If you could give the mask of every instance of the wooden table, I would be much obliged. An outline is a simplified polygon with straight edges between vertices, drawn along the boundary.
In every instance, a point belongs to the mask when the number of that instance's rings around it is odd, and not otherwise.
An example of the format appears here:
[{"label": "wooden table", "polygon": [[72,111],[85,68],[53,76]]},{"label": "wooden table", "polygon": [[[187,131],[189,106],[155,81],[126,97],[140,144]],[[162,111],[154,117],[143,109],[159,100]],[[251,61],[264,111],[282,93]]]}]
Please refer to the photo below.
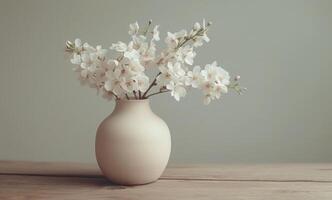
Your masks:
[{"label": "wooden table", "polygon": [[332,200],[332,164],[268,164],[246,165],[205,165],[169,166],[159,181],[151,184],[131,187],[114,185],[102,177],[96,165],[92,164],[68,163],[28,162],[6,161],[0,161],[0,199],[90,199],[124,199],[153,200],[192,199],[245,200],[328,200]]}]

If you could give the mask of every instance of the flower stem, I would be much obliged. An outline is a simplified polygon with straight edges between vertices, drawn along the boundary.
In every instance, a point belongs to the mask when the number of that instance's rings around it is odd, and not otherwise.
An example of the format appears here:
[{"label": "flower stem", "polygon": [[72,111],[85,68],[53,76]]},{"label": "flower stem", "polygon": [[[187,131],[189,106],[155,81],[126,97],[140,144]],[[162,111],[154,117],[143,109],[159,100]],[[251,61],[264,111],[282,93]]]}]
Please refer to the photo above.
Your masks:
[{"label": "flower stem", "polygon": [[146,98],[148,98],[155,95],[163,93],[170,92],[170,90],[164,90],[162,91],[156,92],[146,96]]},{"label": "flower stem", "polygon": [[137,97],[136,91],[133,91],[133,92],[135,99],[139,99]]},{"label": "flower stem", "polygon": [[118,100],[119,100],[119,98],[114,92],[110,91],[111,94]]},{"label": "flower stem", "polygon": [[156,86],[157,78],[161,73],[160,71],[156,76],[155,78],[148,88],[144,93],[142,97],[142,99],[145,99],[147,94],[151,89],[155,84]]},{"label": "flower stem", "polygon": [[193,35],[189,37],[185,37],[183,41],[182,40],[176,48],[176,50],[181,47],[189,41],[192,40],[194,40],[196,36],[198,36],[202,34],[208,30],[206,29],[201,29],[199,30]]}]

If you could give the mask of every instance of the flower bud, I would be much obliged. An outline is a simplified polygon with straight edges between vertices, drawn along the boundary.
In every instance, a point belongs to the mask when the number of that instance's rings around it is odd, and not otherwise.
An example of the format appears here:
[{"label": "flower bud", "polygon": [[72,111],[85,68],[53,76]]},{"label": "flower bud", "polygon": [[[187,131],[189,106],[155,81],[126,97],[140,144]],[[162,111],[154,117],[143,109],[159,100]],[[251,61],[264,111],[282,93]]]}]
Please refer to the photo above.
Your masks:
[{"label": "flower bud", "polygon": [[234,80],[236,81],[240,80],[240,75],[236,75],[238,76],[235,76]]},{"label": "flower bud", "polygon": [[69,49],[73,48],[74,44],[70,41],[67,41],[66,43],[66,47]]}]

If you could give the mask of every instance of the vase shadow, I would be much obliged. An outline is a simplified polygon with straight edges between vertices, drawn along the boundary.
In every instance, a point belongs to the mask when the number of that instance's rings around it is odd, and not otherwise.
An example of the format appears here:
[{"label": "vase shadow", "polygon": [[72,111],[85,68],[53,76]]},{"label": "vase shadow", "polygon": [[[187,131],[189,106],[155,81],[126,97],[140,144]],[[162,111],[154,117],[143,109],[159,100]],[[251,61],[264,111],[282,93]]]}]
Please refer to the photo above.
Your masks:
[{"label": "vase shadow", "polygon": [[75,185],[80,187],[99,188],[107,189],[112,190],[117,190],[124,189],[129,187],[131,186],[126,186],[117,184],[110,181],[104,177],[103,176],[99,176],[97,177],[62,177],[62,179],[56,181],[57,183],[62,182],[63,185],[71,185],[71,186]]},{"label": "vase shadow", "polygon": [[[102,176],[75,176],[50,175],[25,175],[25,180],[21,183],[33,187],[37,185],[45,187],[54,189],[58,189],[58,188],[71,190],[72,189],[97,189],[118,190],[128,188],[129,186],[120,185],[113,183],[104,177]],[[22,177],[19,175],[8,175],[8,182],[11,178],[11,180],[18,178],[19,179]]]}]

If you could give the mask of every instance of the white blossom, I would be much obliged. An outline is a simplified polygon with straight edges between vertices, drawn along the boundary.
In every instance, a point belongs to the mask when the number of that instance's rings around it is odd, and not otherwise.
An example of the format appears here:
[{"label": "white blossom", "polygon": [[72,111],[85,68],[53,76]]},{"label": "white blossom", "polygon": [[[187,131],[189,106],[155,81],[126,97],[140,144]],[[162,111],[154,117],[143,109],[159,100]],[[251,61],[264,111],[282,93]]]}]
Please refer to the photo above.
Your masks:
[{"label": "white blossom", "polygon": [[107,52],[107,50],[102,48],[102,47],[103,46],[100,45],[96,46],[96,53],[99,58],[104,58]]},{"label": "white blossom", "polygon": [[80,65],[82,61],[81,58],[81,56],[80,55],[75,53],[73,56],[74,57],[70,59],[71,63],[76,65]]},{"label": "white blossom", "polygon": [[159,28],[159,25],[156,25],[153,30],[153,38],[152,39],[156,41],[159,41],[160,40],[158,28]]},{"label": "white blossom", "polygon": [[[157,43],[160,39],[159,24],[151,28],[152,21],[149,21],[147,28],[141,31],[137,22],[129,25],[129,33],[131,40],[126,43],[120,41],[113,43],[109,48],[117,53],[116,57],[110,58],[107,55],[107,50],[103,49],[101,45],[93,46],[76,38],[74,42],[66,41],[66,52],[71,54],[70,62],[75,65],[75,70],[78,74],[82,84],[86,84],[100,92],[104,98],[109,100],[114,99],[144,99],[159,93],[169,92],[177,102],[185,96],[189,87],[201,90],[203,95],[204,104],[208,104],[213,100],[222,98],[222,95],[227,93],[229,88],[241,93],[246,89],[239,86],[239,82],[240,76],[236,76],[232,81],[228,72],[215,62],[205,65],[204,69],[199,66],[194,66],[194,59],[196,56],[196,48],[211,40],[207,36],[208,29],[211,23],[206,23],[204,19],[202,23],[195,22],[192,29],[188,31],[184,29],[176,32],[168,32],[164,40],[166,44],[166,48],[157,52]],[[146,72],[150,67],[155,67],[155,70],[159,70],[156,76],[150,79]],[[151,92],[156,90],[149,90],[155,87],[160,89],[156,92]]]},{"label": "white blossom", "polygon": [[129,32],[128,30],[129,35],[133,35],[137,34],[139,30],[139,26],[137,22],[134,23],[129,25]]},{"label": "white blossom", "polygon": [[175,81],[171,81],[166,87],[167,89],[171,91],[171,95],[178,101],[180,100],[180,98],[185,96],[186,94],[186,90],[183,85],[182,85],[178,83],[173,82]]},{"label": "white blossom", "polygon": [[75,46],[76,53],[77,52],[83,51],[82,50],[82,43],[80,39],[78,38],[76,38],[74,42]]},{"label": "white blossom", "polygon": [[175,34],[168,32],[167,35],[166,39],[165,37],[165,42],[169,48],[174,48],[172,49],[176,48],[179,42]]},{"label": "white blossom", "polygon": [[178,62],[174,64],[170,62],[168,62],[166,66],[163,66],[159,67],[159,69],[161,73],[157,78],[158,83],[160,83],[160,85],[164,85],[167,86],[171,81],[176,82],[176,83],[181,82],[185,83],[185,72],[182,68],[180,63],[178,63]]},{"label": "white blossom", "polygon": [[119,61],[115,59],[109,59],[107,62],[108,65],[106,65],[107,70],[112,70],[113,72],[118,65],[119,65]]},{"label": "white blossom", "polygon": [[185,63],[189,65],[193,65],[194,61],[194,56],[195,58],[196,54],[193,50],[193,47],[189,46],[183,46],[185,47],[180,47],[177,52],[176,51],[175,57],[178,62]]},{"label": "white blossom", "polygon": [[203,41],[207,43],[208,42],[210,41],[209,37],[207,36],[206,31],[203,31],[207,29],[206,23],[204,18],[203,21],[202,25],[200,25],[197,21],[194,26],[194,31],[202,31],[202,35],[198,36],[195,40],[194,44],[193,45],[194,47],[198,47],[203,45]]},{"label": "white blossom", "polygon": [[125,52],[127,49],[127,45],[124,43],[120,41],[116,42],[118,43],[113,43],[111,47],[109,48],[112,50],[114,50],[120,52]]},{"label": "white blossom", "polygon": [[121,83],[125,80],[121,77],[116,77],[115,74],[109,71],[110,72],[106,72],[107,81],[105,82],[104,87],[106,91],[109,91],[114,93],[119,96],[123,96],[124,92],[124,91],[121,86]]},{"label": "white blossom", "polygon": [[125,79],[127,78],[124,78],[123,81],[120,82],[120,85],[125,92],[129,93],[133,91],[134,91],[135,85],[135,83],[133,79],[129,78]]},{"label": "white blossom", "polygon": [[134,35],[133,37],[132,35],[132,40],[129,44],[130,48],[132,48],[140,52],[144,52],[147,48],[148,47],[148,43],[146,41],[146,37],[142,35],[136,36],[138,35]]},{"label": "white blossom", "polygon": [[149,86],[149,77],[142,73],[137,75],[133,78],[135,81],[135,86],[134,88],[135,90],[143,92],[146,91]]},{"label": "white blossom", "polygon": [[186,85],[193,86],[191,87],[196,88],[200,87],[200,86],[202,82],[203,78],[201,74],[201,70],[200,66],[195,66],[192,71],[188,71],[187,74]]},{"label": "white blossom", "polygon": [[226,94],[228,91],[228,87],[227,87],[230,83],[230,77],[227,71],[226,71],[222,68],[219,65],[218,67],[216,62],[211,63],[213,64],[209,64],[205,66],[204,70],[200,71],[203,78],[201,87],[204,95],[204,102],[205,104],[209,104],[211,100],[218,99],[221,97],[221,94]]}]

